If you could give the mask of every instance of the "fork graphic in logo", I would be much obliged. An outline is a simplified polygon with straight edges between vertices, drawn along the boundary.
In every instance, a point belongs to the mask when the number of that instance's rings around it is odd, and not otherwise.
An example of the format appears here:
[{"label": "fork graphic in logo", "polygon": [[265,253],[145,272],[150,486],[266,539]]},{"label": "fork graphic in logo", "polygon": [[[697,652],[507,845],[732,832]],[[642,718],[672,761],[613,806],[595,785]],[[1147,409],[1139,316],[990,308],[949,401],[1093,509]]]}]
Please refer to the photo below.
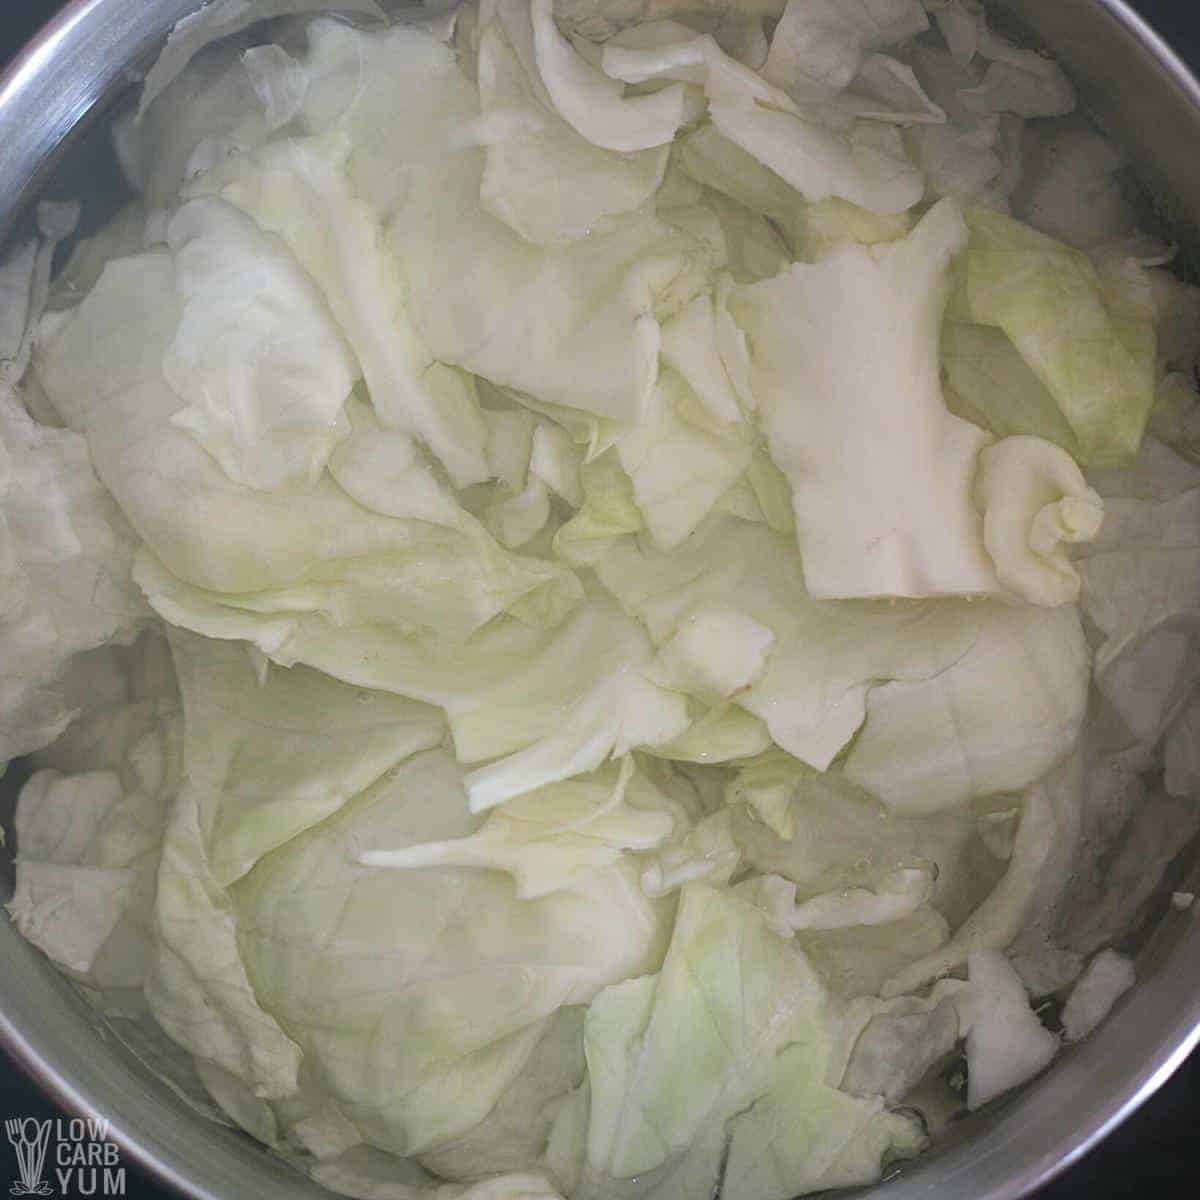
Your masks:
[{"label": "fork graphic in logo", "polygon": [[40,1121],[30,1118],[5,1120],[7,1136],[16,1154],[20,1179],[9,1188],[12,1196],[46,1196],[52,1193],[50,1185],[42,1179],[48,1143],[52,1127],[52,1120],[48,1119]]}]

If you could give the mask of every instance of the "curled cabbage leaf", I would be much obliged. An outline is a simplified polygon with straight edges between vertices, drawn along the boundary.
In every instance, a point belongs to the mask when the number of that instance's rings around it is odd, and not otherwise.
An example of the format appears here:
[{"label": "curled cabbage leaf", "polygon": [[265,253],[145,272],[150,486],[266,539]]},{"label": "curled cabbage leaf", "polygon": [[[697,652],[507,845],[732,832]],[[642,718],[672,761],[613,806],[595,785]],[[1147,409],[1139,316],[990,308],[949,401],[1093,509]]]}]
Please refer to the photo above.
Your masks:
[{"label": "curled cabbage leaf", "polygon": [[996,568],[997,577],[1004,586],[1031,603],[1052,606],[1076,601],[1080,590],[1080,577],[1069,557],[1068,546],[1094,540],[1102,526],[1104,511],[1102,498],[1087,485],[1078,467],[1064,450],[1040,439],[1026,436],[1005,439],[981,451],[975,498],[984,515],[984,544]]}]

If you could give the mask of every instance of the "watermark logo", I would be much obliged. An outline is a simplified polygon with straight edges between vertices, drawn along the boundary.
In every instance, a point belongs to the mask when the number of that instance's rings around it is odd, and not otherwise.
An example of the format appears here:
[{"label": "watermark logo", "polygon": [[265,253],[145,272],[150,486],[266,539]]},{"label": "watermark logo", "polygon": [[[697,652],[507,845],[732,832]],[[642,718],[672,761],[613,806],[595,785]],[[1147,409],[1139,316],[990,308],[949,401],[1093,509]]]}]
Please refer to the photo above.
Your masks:
[{"label": "watermark logo", "polygon": [[10,1188],[10,1194],[17,1196],[40,1195],[51,1195],[51,1187],[43,1178],[46,1154],[53,1123],[50,1119],[39,1121],[29,1118],[23,1120],[18,1118],[5,1121],[8,1140],[14,1148],[17,1159],[19,1178]]},{"label": "watermark logo", "polygon": [[12,1196],[123,1197],[126,1185],[125,1170],[119,1163],[119,1146],[108,1139],[109,1125],[106,1120],[13,1118],[5,1121],[5,1131],[15,1153],[18,1177],[8,1190]]}]

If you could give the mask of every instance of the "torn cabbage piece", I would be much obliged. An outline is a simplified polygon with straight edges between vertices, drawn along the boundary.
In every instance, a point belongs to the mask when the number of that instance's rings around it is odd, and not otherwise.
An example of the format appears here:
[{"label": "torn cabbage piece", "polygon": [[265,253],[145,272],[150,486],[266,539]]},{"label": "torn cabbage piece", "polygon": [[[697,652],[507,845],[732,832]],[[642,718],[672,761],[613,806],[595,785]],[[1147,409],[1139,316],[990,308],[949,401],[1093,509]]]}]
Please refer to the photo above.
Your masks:
[{"label": "torn cabbage piece", "polygon": [[[262,1005],[291,1029],[344,1112],[370,1143],[406,1157],[454,1142],[483,1120],[524,1068],[554,1014],[564,1005],[586,1004],[607,985],[659,968],[667,937],[665,913],[644,897],[627,865],[618,864],[567,890],[523,901],[506,873],[474,869],[398,870],[357,865],[355,854],[469,836],[479,824],[468,812],[459,769],[446,751],[435,750],[410,759],[341,809],[338,815],[267,856],[233,891],[240,946]],[[309,886],[315,870],[324,883],[319,892]]]},{"label": "torn cabbage piece", "polygon": [[186,405],[171,420],[194,436],[234,481],[267,490],[296,483],[312,484],[324,469],[335,444],[349,431],[341,412],[359,371],[316,286],[283,246],[235,208],[217,199],[200,199],[183,206],[172,219],[166,234],[174,256],[181,308],[179,325],[163,359],[163,375]]},{"label": "torn cabbage piece", "polygon": [[649,95],[624,97],[622,85],[586,61],[555,26],[553,0],[530,0],[536,62],[544,86],[561,116],[587,140],[602,148],[626,153],[644,150],[670,143],[685,117],[684,87],[675,84]]},{"label": "torn cabbage piece", "polygon": [[733,314],[750,338],[752,381],[773,459],[789,477],[807,588],[817,597],[921,596],[989,593],[999,588],[970,494],[978,452],[990,440],[982,430],[948,413],[941,392],[938,364],[938,331],[949,288],[949,264],[966,243],[966,229],[955,205],[942,200],[906,239],[872,251],[844,242],[818,264],[796,264],[777,278],[737,290],[732,298]]},{"label": "torn cabbage piece", "polygon": [[1023,985],[1010,964],[1000,952],[980,950],[972,954],[969,961],[968,987],[956,997],[961,1031],[965,1035],[968,1073],[968,1108],[974,1111],[999,1095],[1029,1080],[1048,1065],[1059,1047],[1054,1035],[1044,1028],[1031,1008]]},{"label": "torn cabbage piece", "polygon": [[910,39],[930,27],[927,15],[917,0],[796,0],[789,0],[774,34],[762,74],[800,101],[824,100],[844,90],[859,73],[868,52]]},{"label": "torn cabbage piece", "polygon": [[605,49],[605,70],[625,80],[638,83],[660,78],[703,82],[709,103],[709,116],[718,131],[814,203],[834,195],[881,214],[901,213],[920,201],[924,188],[922,175],[909,160],[898,131],[871,121],[857,121],[845,132],[830,127],[795,104],[788,95],[725,54],[710,36],[646,50]]},{"label": "torn cabbage piece", "polygon": [[[521,3],[501,3],[497,17],[482,33],[478,53],[482,137],[486,142],[486,163],[481,185],[481,204],[530,242],[557,246],[587,235],[605,217],[638,209],[657,190],[667,165],[667,145],[625,155],[594,145],[562,119],[536,73],[532,27],[527,7]],[[525,47],[515,40],[525,38]]]},{"label": "torn cabbage piece", "polygon": [[1077,608],[1068,604],[1052,608],[992,601],[975,606],[978,636],[968,651],[942,672],[922,681],[886,683],[870,691],[866,703],[866,723],[845,762],[846,776],[898,812],[934,812],[989,793],[1019,790],[1036,780],[1067,756],[1077,739],[1085,715],[1091,663]]},{"label": "torn cabbage piece", "polygon": [[781,1200],[801,1189],[865,1181],[876,1176],[886,1149],[917,1148],[914,1130],[904,1119],[838,1091],[828,1077],[840,1078],[839,1016],[802,955],[753,906],[731,894],[697,883],[685,888],[671,943],[661,973],[611,987],[593,1002],[584,1025],[591,1095],[585,1175],[616,1180],[645,1176],[650,1194],[723,1186]]},{"label": "torn cabbage piece", "polygon": [[[237,483],[171,419],[184,405],[163,378],[162,356],[179,325],[172,256],[157,252],[111,263],[87,301],[60,322],[42,348],[38,371],[44,388],[70,425],[85,432],[97,468],[148,547],[179,580],[217,594],[228,607],[295,622],[302,613],[336,614],[337,625],[392,624],[405,630],[439,628],[465,635],[510,606],[533,598],[548,580],[545,564],[509,554],[451,497],[431,521],[429,476],[418,470],[398,473],[382,485],[377,475],[409,465],[402,459],[366,455],[334,465],[342,481],[362,479],[363,488],[347,490],[327,474],[309,488],[264,493]],[[578,599],[577,582],[552,566],[549,573],[572,594],[567,609]],[[554,624],[565,609],[528,616]],[[369,439],[377,426],[361,427],[357,436]],[[94,386],[97,371],[105,384]]]},{"label": "torn cabbage piece", "polygon": [[1064,1036],[1067,1041],[1078,1041],[1094,1031],[1106,1018],[1120,997],[1132,987],[1136,981],[1133,962],[1112,950],[1104,950],[1094,957],[1073,988],[1063,1009],[1062,1018]]},{"label": "torn cabbage piece", "polygon": [[625,537],[592,564],[603,584],[629,613],[645,623],[656,645],[667,641],[696,606],[717,601],[741,612],[776,635],[761,678],[736,696],[738,704],[763,719],[778,745],[818,769],[825,770],[864,720],[867,694],[879,679],[927,679],[962,657],[977,635],[974,610],[964,603],[936,604],[838,603],[813,599],[805,590],[800,558],[793,543],[766,527],[717,514],[670,555]]}]

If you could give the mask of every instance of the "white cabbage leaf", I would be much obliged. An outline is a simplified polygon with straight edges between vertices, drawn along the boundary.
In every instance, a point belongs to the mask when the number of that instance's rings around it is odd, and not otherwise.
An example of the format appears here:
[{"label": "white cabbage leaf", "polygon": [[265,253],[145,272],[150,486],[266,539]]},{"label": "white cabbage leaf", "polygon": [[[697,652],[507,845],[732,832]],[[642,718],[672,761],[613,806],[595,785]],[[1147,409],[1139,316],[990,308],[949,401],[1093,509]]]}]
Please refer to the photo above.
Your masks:
[{"label": "white cabbage leaf", "polygon": [[933,873],[926,868],[900,868],[883,876],[874,888],[846,888],[797,901],[795,884],[778,876],[760,876],[739,886],[739,892],[767,913],[774,927],[785,935],[799,931],[823,931],[865,926],[884,926],[910,916],[929,901],[933,894]]},{"label": "white cabbage leaf", "polygon": [[748,209],[719,192],[709,190],[704,196],[705,205],[715,213],[724,240],[728,271],[737,283],[749,283],[775,275],[791,257],[786,240],[766,218]]},{"label": "white cabbage leaf", "polygon": [[1069,753],[1079,734],[1085,714],[1092,663],[1076,607],[1064,604],[1054,608],[991,601],[974,606],[978,636],[969,650],[942,673],[921,681],[887,683],[873,689],[866,700],[867,720],[845,763],[846,776],[900,813],[933,812],[996,792],[1018,791],[1046,773]]},{"label": "white cabbage leaf", "polygon": [[[139,115],[130,112],[115,119],[112,131],[117,158],[128,185],[140,195],[146,213],[146,244],[161,241],[161,223],[168,210],[176,205],[183,187],[229,159],[263,145],[271,135],[264,109],[255,92],[253,79],[241,56],[245,41],[234,40],[204,48]],[[126,252],[143,248],[140,244]]]},{"label": "white cabbage leaf", "polygon": [[1185,492],[1200,486],[1200,465],[1154,434],[1143,439],[1137,458],[1131,463],[1121,467],[1087,472],[1089,482],[1106,502],[1110,500],[1129,500],[1163,502],[1176,498]]},{"label": "white cabbage leaf", "polygon": [[176,284],[181,304],[180,323],[163,359],[163,375],[186,405],[171,421],[193,435],[234,481],[267,490],[291,484],[313,483],[324,469],[334,445],[348,431],[341,413],[359,370],[314,284],[286,249],[233,207],[218,200],[204,199],[185,204],[172,219],[166,235],[175,260]]},{"label": "white cabbage leaf", "polygon": [[660,897],[689,884],[703,882],[712,886],[723,886],[729,882],[740,866],[741,852],[733,837],[729,810],[722,809],[704,818],[653,856],[641,871],[640,880],[643,891],[649,896]]},{"label": "white cabbage leaf", "polygon": [[1019,47],[991,30],[983,3],[978,0],[926,0],[926,7],[932,12],[949,52],[939,50],[959,68],[974,67],[976,78],[971,85],[959,87],[959,102],[974,113],[1012,112],[1027,118],[1061,116],[1075,107],[1074,89],[1064,73],[1053,60],[1033,50]]},{"label": "white cabbage leaf", "polygon": [[675,632],[660,648],[649,670],[650,677],[663,686],[692,695],[710,704],[717,704],[757,681],[763,673],[775,636],[771,630],[732,606],[702,605],[689,611]]},{"label": "white cabbage leaf", "polygon": [[[213,638],[248,641],[263,656],[286,667],[301,662],[357,686],[379,689],[441,706],[447,713],[459,760],[467,764],[498,759],[472,774],[469,784],[480,809],[574,774],[599,768],[610,755],[622,756],[629,747],[667,743],[685,730],[691,721],[685,697],[652,684],[643,673],[653,654],[644,631],[601,596],[593,596],[556,628],[505,619],[493,622],[462,642],[418,638],[379,626],[349,629],[320,614],[278,615],[228,607],[223,597],[187,586],[147,555],[139,561],[139,577],[156,610],[169,622]],[[573,662],[575,670],[562,671],[562,662]]]},{"label": "white cabbage leaf", "polygon": [[989,61],[980,84],[960,91],[960,101],[968,110],[981,115],[1002,112],[1029,118],[1059,117],[1072,112],[1077,104],[1075,90],[1067,76],[1054,60],[1032,49],[1020,48],[985,27],[979,34],[978,55]]},{"label": "white cabbage leaf", "polygon": [[260,1005],[240,951],[238,923],[228,886],[246,874],[262,856],[320,822],[402,759],[441,740],[443,724],[434,710],[382,694],[362,692],[304,668],[270,672],[262,686],[243,647],[175,632],[172,643],[184,709],[183,787],[172,808],[163,848],[155,910],[156,954],[145,988],[155,1018],[177,1043],[231,1072],[262,1099],[282,1098],[295,1090],[301,1050]]},{"label": "white cabbage leaf", "polygon": [[331,5],[310,0],[229,0],[210,0],[201,9],[178,22],[172,30],[165,45],[145,79],[139,103],[139,119],[156,99],[186,68],[194,56],[212,43],[239,33],[261,20],[330,9],[382,21],[385,15],[375,0],[337,0]]},{"label": "white cabbage leaf", "polygon": [[853,117],[905,125],[944,125],[947,119],[944,111],[929,98],[910,66],[888,55],[871,53],[863,62],[850,90],[837,96],[831,106],[837,112]]},{"label": "white cabbage leaf", "polygon": [[661,362],[679,375],[692,391],[707,416],[721,427],[736,424],[742,419],[738,397],[718,348],[717,315],[711,294],[702,293],[662,327]]},{"label": "white cabbage leaf", "polygon": [[308,81],[307,74],[300,63],[281,46],[273,44],[252,47],[242,55],[242,61],[256,95],[262,105],[267,127],[274,133],[288,124],[301,112]]},{"label": "white cabbage leaf", "polygon": [[[171,256],[153,253],[112,263],[89,298],[63,322],[43,348],[38,370],[44,388],[70,425],[85,432],[98,471],[149,548],[180,581],[215,593],[214,602],[230,609],[269,614],[278,622],[296,622],[303,613],[335,614],[340,625],[377,622],[464,636],[510,606],[532,605],[525,614],[554,624],[579,596],[577,582],[559,567],[509,555],[452,499],[431,522],[429,473],[410,469],[415,455],[404,434],[393,433],[390,454],[381,443],[353,461],[357,444],[354,436],[339,449],[343,462],[309,488],[265,493],[237,484],[172,419],[183,405],[162,376],[161,356],[179,324]],[[365,411],[359,416],[360,437],[379,436]],[[397,603],[406,578],[408,604]],[[215,527],[226,532],[219,543],[210,534]],[[98,389],[94,372],[106,381]]]},{"label": "white cabbage leaf", "polygon": [[642,515],[634,499],[632,483],[622,468],[615,450],[611,449],[592,461],[584,463],[580,468],[580,482],[584,497],[583,506],[555,534],[553,545],[554,553],[572,566],[586,565],[605,555],[619,537],[641,530],[644,526]]},{"label": "white cabbage leaf", "polygon": [[1021,816],[1012,853],[1003,876],[979,906],[959,925],[951,939],[932,953],[907,965],[884,984],[883,996],[897,996],[910,992],[964,964],[974,953],[1004,951],[1040,910],[1052,908],[1056,891],[1068,881],[1080,833],[1083,779],[1080,756],[1076,754],[1025,791],[1021,801]]},{"label": "white cabbage leaf", "polygon": [[1173,797],[1156,788],[1143,786],[1137,780],[1115,804],[1110,800],[1093,833],[1091,851],[1070,885],[1058,927],[1063,947],[1085,958],[1122,937],[1150,912],[1170,869],[1200,829],[1200,807],[1193,797]]},{"label": "white cabbage leaf", "polygon": [[858,122],[845,135],[783,110],[757,103],[755,99],[732,89],[718,94],[710,101],[710,113],[714,126],[728,139],[748,151],[814,204],[832,197],[843,199],[880,215],[895,215],[906,211],[919,201],[923,188],[923,175],[909,160],[897,132],[867,121]]},{"label": "white cabbage leaf", "polygon": [[1096,657],[1096,683],[1127,725],[1143,741],[1156,742],[1193,688],[1198,649],[1195,636],[1196,614],[1200,605],[1200,559],[1194,529],[1200,495],[1193,481],[1194,469],[1161,446],[1130,471],[1097,483],[1117,495],[1105,500],[1106,520],[1095,542],[1080,548],[1083,609],[1103,638]]},{"label": "white cabbage leaf", "polygon": [[584,501],[579,472],[586,455],[585,448],[575,443],[567,430],[551,422],[541,421],[535,425],[531,442],[529,473],[574,508],[578,508]]},{"label": "white cabbage leaf", "polygon": [[93,768],[66,774],[51,768],[37,771],[21,790],[14,823],[18,842],[15,889],[7,908],[20,932],[78,980],[102,991],[141,988],[151,953],[153,904],[167,809],[179,783],[179,722],[177,712],[140,712],[109,745],[99,744],[72,766]]},{"label": "white cabbage leaf", "polygon": [[978,950],[971,954],[968,967],[968,987],[956,995],[961,1033],[965,1036],[968,1079],[967,1107],[973,1112],[999,1095],[1028,1081],[1047,1066],[1058,1050],[1058,1039],[1041,1024],[1031,1007],[1023,984],[1008,960],[997,950]]},{"label": "white cabbage leaf", "polygon": [[628,538],[618,541],[593,565],[602,583],[629,613],[644,623],[657,646],[666,643],[697,606],[715,603],[739,612],[775,635],[762,677],[736,696],[737,703],[762,719],[781,748],[824,771],[862,723],[871,686],[881,679],[927,679],[960,658],[976,638],[974,609],[964,603],[934,604],[840,603],[809,598],[794,544],[765,527],[717,514],[670,555]]},{"label": "white cabbage leaf", "polygon": [[198,809],[207,862],[215,881],[225,888],[243,876],[261,857],[307,828],[320,823],[399,761],[442,742],[445,724],[433,707],[384,693],[355,688],[301,666],[289,669],[269,667],[261,680],[243,646],[173,632],[173,646],[187,720],[186,768],[188,791]]},{"label": "white cabbage leaf", "polygon": [[1200,490],[1191,488],[1163,501],[1119,497],[1105,501],[1106,519],[1098,538],[1081,552],[1085,610],[1106,638],[1097,659],[1101,669],[1160,626],[1196,612],[1200,582],[1194,526]]},{"label": "white cabbage leaf", "polygon": [[908,158],[898,131],[873,121],[857,121],[844,132],[821,122],[819,114],[807,113],[785,93],[725,54],[710,36],[653,49],[633,50],[606,47],[603,58],[605,70],[631,83],[663,78],[704,82],[710,119],[717,130],[813,203],[834,195],[883,215],[904,212],[919,201],[925,188],[921,174]]},{"label": "white cabbage leaf", "polygon": [[1129,959],[1111,950],[1103,950],[1093,958],[1074,986],[1063,1008],[1062,1019],[1064,1037],[1068,1042],[1078,1041],[1089,1035],[1105,1020],[1120,997],[1136,983],[1134,965]]},{"label": "white cabbage leaf", "polygon": [[830,198],[809,206],[805,214],[805,260],[815,262],[825,257],[838,244],[847,240],[867,246],[875,246],[899,240],[910,232],[912,221],[908,213],[880,215],[835,197]]},{"label": "white cabbage leaf", "polygon": [[[307,54],[300,60],[306,78],[300,124],[307,134],[344,137],[349,144],[347,170],[355,195],[367,204],[376,219],[386,225],[403,204],[415,179],[453,159],[464,145],[474,141],[479,110],[478,92],[460,66],[454,49],[415,24],[398,22],[377,31],[358,30],[338,20],[316,19],[307,25]],[[395,119],[398,112],[406,113],[406,120]]]},{"label": "white cabbage leaf", "polygon": [[446,1179],[473,1182],[499,1171],[523,1171],[543,1157],[555,1120],[584,1081],[586,1068],[583,1049],[584,1006],[577,1005],[559,1008],[523,1068],[482,1122],[456,1140],[445,1142],[419,1156],[422,1167]]},{"label": "white cabbage leaf", "polygon": [[[152,559],[142,558],[138,574],[155,607],[170,621],[213,637],[251,639],[265,655],[285,665],[303,661],[348,682],[422,700],[445,708],[459,761],[469,764],[493,760],[470,774],[467,783],[473,806],[481,810],[555,781],[599,768],[610,756],[620,757],[633,747],[665,744],[683,732],[691,721],[684,696],[654,684],[646,675],[654,651],[643,629],[603,596],[591,596],[562,624],[553,628],[512,621],[491,624],[466,641],[449,642],[391,634],[379,627],[348,630],[324,618],[263,616],[251,609],[242,612],[167,575]],[[575,670],[563,671],[563,661],[575,664]]]},{"label": "white cabbage leaf", "polygon": [[880,996],[889,980],[909,965],[931,955],[949,939],[950,931],[946,918],[935,909],[925,905],[911,915],[882,926],[863,925],[823,931],[801,931],[795,935],[796,943],[808,957],[814,969],[832,994],[849,1003]]},{"label": "white cabbage leaf", "polygon": [[94,287],[108,261],[113,258],[127,257],[143,250],[146,225],[146,209],[138,199],[123,206],[108,223],[92,234],[75,238],[68,259],[53,279],[47,305],[51,312],[74,306]]},{"label": "white cabbage leaf", "polygon": [[846,89],[860,72],[870,52],[913,38],[929,28],[929,20],[919,0],[789,0],[774,34],[763,72],[765,78],[788,91],[798,101],[825,100]]},{"label": "white cabbage leaf", "polygon": [[957,63],[965,65],[971,62],[979,51],[982,31],[988,27],[982,0],[924,0],[925,7],[932,15],[953,60]]},{"label": "white cabbage leaf", "polygon": [[502,759],[473,770],[465,780],[473,811],[481,811],[550,783],[599,768],[609,757],[620,757],[632,749],[664,746],[680,736],[692,722],[684,697],[651,681],[644,669],[649,649],[633,632],[623,639],[625,656],[613,656],[600,680],[571,703],[565,712],[556,713],[556,727],[537,742]]},{"label": "white cabbage leaf", "polygon": [[676,822],[651,783],[634,769],[632,757],[626,757],[619,768],[615,766],[529,792],[493,809],[481,829],[469,837],[452,841],[414,844],[402,850],[375,850],[358,856],[363,865],[402,868],[445,866],[481,867],[507,871],[516,880],[518,897],[530,900],[568,887],[620,861],[625,851],[650,851],[670,837]]},{"label": "white cabbage leaf", "polygon": [[[639,23],[676,16],[697,23],[721,22],[728,13],[729,5],[723,0],[560,0],[555,6],[556,17],[566,32],[600,43]],[[783,11],[785,0],[746,0],[737,7],[741,13],[752,14],[761,19],[777,19]]]},{"label": "white cabbage leaf", "polygon": [[518,406],[507,408],[483,408],[482,413],[488,432],[485,450],[490,476],[504,485],[512,495],[521,493],[527,487],[535,419],[531,412]]},{"label": "white cabbage leaf", "polygon": [[43,426],[28,415],[16,390],[0,381],[0,656],[5,664],[0,689],[0,764],[49,744],[63,732],[90,697],[85,690],[74,704],[63,679],[74,655],[111,642],[131,642],[147,613],[129,577],[136,542],[124,518],[95,475],[84,439],[77,432]]},{"label": "white cabbage leaf", "polygon": [[450,163],[414,182],[410,200],[391,228],[391,242],[407,276],[412,317],[434,355],[539,401],[630,424],[639,422],[657,375],[660,324],[705,288],[713,265],[711,251],[700,241],[642,211],[560,248],[538,247],[526,241],[480,207],[479,194],[484,167],[483,150],[468,147]]},{"label": "white cabbage leaf", "polygon": [[771,748],[738,764],[735,775],[726,785],[725,800],[730,805],[744,805],[753,816],[780,839],[790,841],[797,830],[791,807],[792,796],[799,784],[808,777],[813,770],[782,750]]},{"label": "white cabbage leaf", "polygon": [[482,32],[478,52],[481,135],[486,145],[486,161],[481,186],[481,206],[531,242],[556,246],[587,235],[603,218],[637,209],[650,198],[662,181],[669,149],[665,145],[626,155],[595,146],[562,118],[536,73],[533,30],[528,5],[514,0],[499,5],[497,18]]},{"label": "white cabbage leaf", "polygon": [[[51,273],[58,246],[73,235],[80,221],[81,202],[41,200],[33,209],[38,236],[12,249],[0,266],[0,386],[15,386],[22,383],[30,362],[39,321],[51,298]],[[36,406],[28,410],[38,418]],[[46,423],[59,425],[57,418]]]},{"label": "white cabbage leaf", "polygon": [[815,1080],[810,1050],[797,1046],[784,1050],[780,1060],[781,1083],[731,1122],[731,1146],[723,1180],[732,1194],[758,1195],[771,1200],[785,1200],[799,1192],[867,1186],[879,1180],[885,1164],[914,1157],[929,1143],[919,1121],[910,1114],[887,1111],[880,1097],[864,1100]]},{"label": "white cabbage leaf", "polygon": [[294,139],[273,143],[256,154],[240,158],[202,181],[203,190],[219,189],[222,196],[250,215],[263,229],[280,236],[317,284],[357,358],[370,399],[384,425],[418,437],[437,458],[459,488],[488,478],[484,448],[488,434],[471,384],[435,361],[414,329],[403,279],[385,248],[383,231],[366,204],[354,195],[346,169],[350,144],[336,132],[319,139]]},{"label": "white cabbage leaf", "polygon": [[115,642],[75,657],[63,679],[63,688],[72,702],[85,709],[62,735],[44,749],[33,752],[28,761],[34,769],[49,768],[68,775],[100,769],[122,771],[132,744],[155,729],[160,720],[179,707],[173,665],[165,636],[157,631],[147,631],[129,647]]},{"label": "white cabbage leaf", "polygon": [[978,902],[979,868],[974,863],[975,820],[968,811],[948,811],[931,816],[894,814],[875,799],[852,785],[836,770],[820,774],[791,759],[790,768],[777,750],[742,767],[727,793],[727,800],[751,802],[757,790],[775,789],[772,808],[783,832],[755,818],[735,811],[734,834],[749,866],[762,873],[781,877],[793,885],[799,902],[854,891],[878,892],[888,879],[909,881],[918,894],[916,875],[931,876],[935,883],[928,902],[958,925]]},{"label": "white cabbage leaf", "polygon": [[685,116],[685,96],[683,86],[672,85],[650,95],[623,97],[623,87],[584,59],[555,26],[553,0],[530,0],[535,56],[542,83],[560,115],[589,142],[602,148],[627,154],[671,143]]},{"label": "white cabbage leaf", "polygon": [[648,755],[682,763],[705,764],[728,763],[757,756],[768,751],[773,744],[769,731],[762,721],[735,703],[715,704],[695,717],[684,732],[667,742],[644,749]]},{"label": "white cabbage leaf", "polygon": [[606,985],[658,967],[667,940],[663,913],[644,897],[628,869],[618,864],[573,887],[532,901],[518,898],[513,882],[502,872],[465,868],[398,870],[357,865],[358,854],[471,835],[480,823],[469,812],[459,769],[448,753],[435,751],[412,758],[342,808],[334,818],[294,839],[265,859],[233,889],[240,945],[260,1003],[293,1033],[339,1107],[369,1143],[405,1157],[455,1143],[485,1118],[526,1066],[550,1019],[564,1005],[585,1004]]},{"label": "white cabbage leaf", "polygon": [[936,196],[951,196],[961,201],[975,197],[1003,200],[1001,185],[1004,168],[1001,119],[993,116],[967,126],[954,123],[932,124],[920,127],[908,134],[919,164],[926,177],[929,191]]},{"label": "white cabbage leaf", "polygon": [[945,200],[931,210],[909,236],[874,255],[862,246],[845,242],[816,264],[796,264],[777,278],[737,290],[732,301],[734,315],[751,340],[752,381],[772,457],[790,479],[805,581],[814,597],[918,596],[987,593],[998,589],[994,572],[983,546],[981,523],[969,496],[976,458],[988,435],[945,410],[938,373],[938,331],[948,292],[950,259],[966,244],[966,229],[955,205]]},{"label": "white cabbage leaf", "polygon": [[732,199],[750,211],[768,218],[781,232],[788,249],[793,252],[801,251],[805,245],[807,201],[799,192],[746,150],[726,137],[711,124],[704,124],[680,137],[676,143],[676,153],[680,167],[691,178],[709,188]]},{"label": "white cabbage leaf", "polygon": [[959,1017],[953,994],[946,995],[946,984],[934,988],[929,998],[901,997],[889,1002],[874,1002],[878,1009],[866,1024],[854,1045],[841,1086],[852,1095],[867,1097],[879,1095],[889,1104],[899,1103],[938,1065],[949,1058],[959,1039]]},{"label": "white cabbage leaf", "polygon": [[519,548],[536,536],[546,525],[551,515],[551,495],[545,483],[540,479],[534,478],[520,494],[497,500],[485,509],[482,518],[484,525],[501,544],[511,549]]},{"label": "white cabbage leaf", "polygon": [[[616,449],[621,465],[632,484],[633,496],[655,545],[667,552],[689,537],[751,464],[751,442],[740,429],[711,430],[695,419],[695,411],[703,403],[680,375],[668,370],[662,372],[650,395],[642,423],[617,440]],[[724,382],[723,368],[717,386]],[[715,347],[710,344],[710,352],[715,358]]]}]

